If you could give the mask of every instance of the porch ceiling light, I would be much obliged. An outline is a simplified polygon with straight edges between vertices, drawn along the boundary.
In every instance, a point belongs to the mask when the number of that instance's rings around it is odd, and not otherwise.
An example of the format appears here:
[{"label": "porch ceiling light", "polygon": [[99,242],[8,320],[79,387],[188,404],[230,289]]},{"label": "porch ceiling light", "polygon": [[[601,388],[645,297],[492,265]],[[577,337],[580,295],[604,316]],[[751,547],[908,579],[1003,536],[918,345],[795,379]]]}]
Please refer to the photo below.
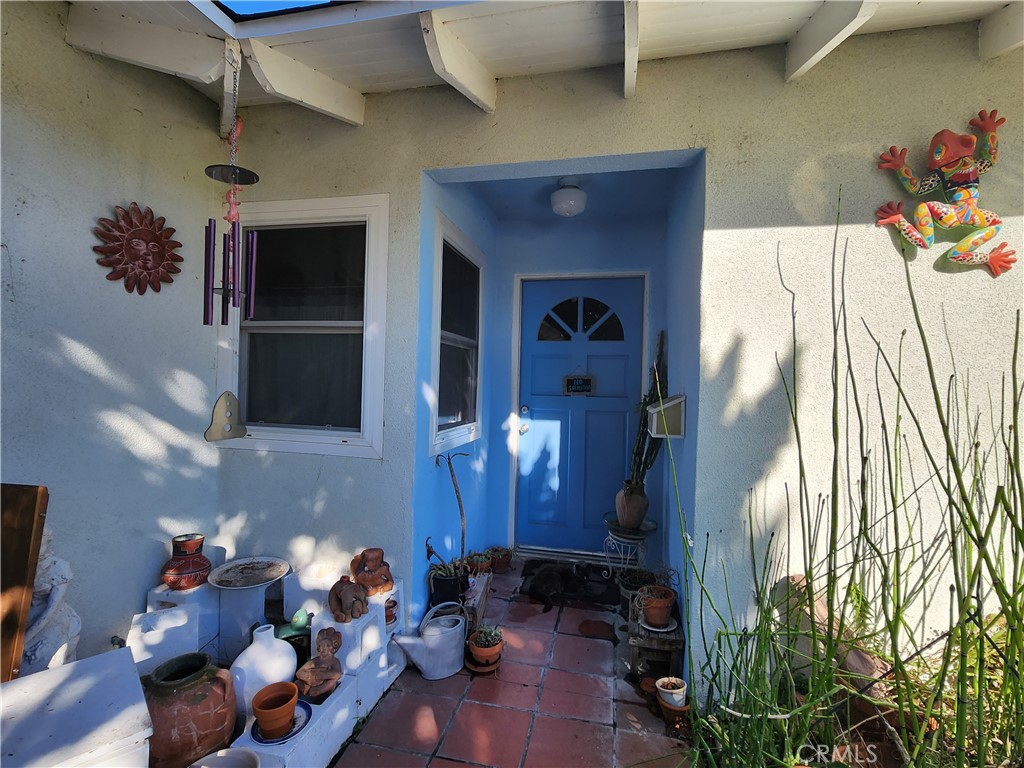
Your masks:
[{"label": "porch ceiling light", "polygon": [[587,199],[587,193],[580,189],[578,179],[574,177],[565,177],[559,180],[559,189],[552,193],[550,199],[553,212],[561,217],[573,217],[581,213],[585,210]]}]

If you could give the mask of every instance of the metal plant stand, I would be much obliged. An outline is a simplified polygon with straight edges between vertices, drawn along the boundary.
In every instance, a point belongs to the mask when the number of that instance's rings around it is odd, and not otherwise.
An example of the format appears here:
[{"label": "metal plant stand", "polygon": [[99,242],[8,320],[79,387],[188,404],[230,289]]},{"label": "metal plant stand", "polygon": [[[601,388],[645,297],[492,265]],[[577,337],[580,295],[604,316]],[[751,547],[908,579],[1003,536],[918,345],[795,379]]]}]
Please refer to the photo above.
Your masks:
[{"label": "metal plant stand", "polygon": [[603,571],[604,578],[611,578],[614,569],[630,566],[642,567],[645,561],[647,538],[657,531],[657,525],[653,520],[645,519],[639,528],[634,529],[624,528],[618,524],[617,514],[613,511],[604,514],[604,521],[609,531],[602,547],[607,568]]}]

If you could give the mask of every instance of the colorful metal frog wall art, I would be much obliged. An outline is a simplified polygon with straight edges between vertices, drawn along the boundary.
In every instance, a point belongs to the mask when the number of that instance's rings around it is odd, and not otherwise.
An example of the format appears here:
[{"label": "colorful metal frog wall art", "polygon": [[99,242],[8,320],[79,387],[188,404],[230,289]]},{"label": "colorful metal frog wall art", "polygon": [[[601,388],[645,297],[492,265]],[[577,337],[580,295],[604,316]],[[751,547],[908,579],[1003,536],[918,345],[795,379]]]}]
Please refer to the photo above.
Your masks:
[{"label": "colorful metal frog wall art", "polygon": [[904,239],[921,248],[930,248],[934,241],[934,224],[947,228],[967,226],[975,230],[955,244],[946,255],[949,260],[962,265],[985,264],[995,277],[1010,269],[1016,252],[1008,248],[1006,241],[986,253],[979,252],[979,248],[998,234],[1002,221],[997,214],[979,207],[979,176],[987,172],[996,162],[998,151],[997,130],[1005,121],[995,109],[989,113],[982,109],[969,123],[981,133],[979,160],[973,158],[978,138],[972,134],[957,134],[945,128],[932,138],[929,150],[928,174],[919,179],[906,162],[907,149],[893,146],[880,155],[879,169],[894,169],[903,186],[911,195],[922,196],[940,188],[947,202],[927,201],[919,203],[915,210],[913,224],[904,217],[904,202],[888,202],[880,207],[876,213],[878,226],[894,224]]}]

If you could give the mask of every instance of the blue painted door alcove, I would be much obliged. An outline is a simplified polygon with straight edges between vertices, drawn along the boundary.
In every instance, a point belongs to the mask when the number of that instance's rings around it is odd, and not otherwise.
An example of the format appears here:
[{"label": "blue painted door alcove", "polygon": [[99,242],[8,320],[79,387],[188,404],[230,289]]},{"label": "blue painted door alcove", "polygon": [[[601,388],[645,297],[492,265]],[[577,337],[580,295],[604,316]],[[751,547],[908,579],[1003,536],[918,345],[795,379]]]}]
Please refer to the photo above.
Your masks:
[{"label": "blue painted door alcove", "polygon": [[[640,399],[643,334],[644,282],[641,277],[525,281],[523,286],[520,375],[520,432],[518,461],[516,529],[517,545],[600,552],[607,530],[602,517],[614,508],[614,498],[628,470],[628,457],[637,419],[636,408]],[[565,394],[565,377],[576,377],[577,394]]]}]

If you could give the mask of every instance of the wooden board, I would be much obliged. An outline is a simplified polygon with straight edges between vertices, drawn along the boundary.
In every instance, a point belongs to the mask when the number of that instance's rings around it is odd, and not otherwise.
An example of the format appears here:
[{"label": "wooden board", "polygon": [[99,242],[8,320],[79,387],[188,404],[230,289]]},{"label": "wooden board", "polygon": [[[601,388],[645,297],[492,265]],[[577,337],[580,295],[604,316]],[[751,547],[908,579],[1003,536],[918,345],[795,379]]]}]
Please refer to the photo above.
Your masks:
[{"label": "wooden board", "polygon": [[18,676],[29,613],[48,500],[47,487],[3,483],[0,487],[0,505],[2,509],[2,529],[0,533],[0,609],[2,613],[2,635],[0,639],[0,682],[6,682]]}]

